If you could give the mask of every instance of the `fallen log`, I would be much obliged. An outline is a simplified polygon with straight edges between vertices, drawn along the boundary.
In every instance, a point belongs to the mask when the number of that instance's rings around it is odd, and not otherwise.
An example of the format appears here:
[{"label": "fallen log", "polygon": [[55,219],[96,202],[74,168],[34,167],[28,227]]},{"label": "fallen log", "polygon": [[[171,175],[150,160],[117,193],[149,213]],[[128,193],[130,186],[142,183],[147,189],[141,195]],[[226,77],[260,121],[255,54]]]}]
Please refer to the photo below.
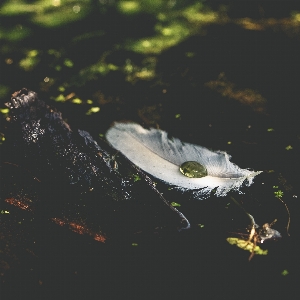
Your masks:
[{"label": "fallen log", "polygon": [[[5,176],[9,171],[2,172],[3,191],[2,202],[19,208],[42,212],[42,215],[60,225],[68,225],[70,229],[79,233],[87,233],[102,242],[109,235],[122,234],[126,232],[139,232],[149,229],[157,231],[168,228],[177,231],[189,227],[189,221],[165,199],[148,176],[119,153],[116,158],[116,151],[101,139],[95,141],[89,133],[83,130],[73,130],[63,119],[61,113],[38,98],[36,93],[25,88],[13,94],[10,101],[5,104],[10,110],[5,135],[6,141],[2,150],[2,169],[12,168],[14,173],[22,173],[27,178],[31,176],[31,182],[38,183],[38,195],[33,198],[21,196],[24,184],[28,191],[28,183],[21,179],[12,183],[17,176]],[[23,203],[26,197],[28,203]]]}]

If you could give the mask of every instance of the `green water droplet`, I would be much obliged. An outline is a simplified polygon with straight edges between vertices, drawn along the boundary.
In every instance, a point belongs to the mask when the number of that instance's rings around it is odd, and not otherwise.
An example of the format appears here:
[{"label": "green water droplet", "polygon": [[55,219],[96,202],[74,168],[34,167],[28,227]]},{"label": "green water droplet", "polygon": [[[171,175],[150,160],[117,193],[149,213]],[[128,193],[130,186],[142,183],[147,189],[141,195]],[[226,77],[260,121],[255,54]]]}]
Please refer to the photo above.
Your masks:
[{"label": "green water droplet", "polygon": [[199,178],[204,177],[208,175],[207,170],[204,166],[199,163],[195,161],[186,161],[188,162],[184,162],[180,167],[180,172],[184,175],[191,178]]}]

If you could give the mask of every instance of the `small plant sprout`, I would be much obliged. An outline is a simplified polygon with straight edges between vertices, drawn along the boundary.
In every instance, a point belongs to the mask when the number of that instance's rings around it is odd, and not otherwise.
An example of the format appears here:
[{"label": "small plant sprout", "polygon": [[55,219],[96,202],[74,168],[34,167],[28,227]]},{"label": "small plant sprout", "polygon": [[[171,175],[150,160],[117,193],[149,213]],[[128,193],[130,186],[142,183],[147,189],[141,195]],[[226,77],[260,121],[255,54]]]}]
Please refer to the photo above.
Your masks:
[{"label": "small plant sprout", "polygon": [[257,244],[261,243],[262,244],[265,240],[270,239],[276,239],[281,238],[281,234],[276,230],[272,229],[271,226],[278,220],[276,219],[271,223],[266,223],[261,227],[255,223],[254,217],[250,214],[232,197],[230,197],[232,201],[242,209],[247,215],[251,221],[251,227],[249,231],[248,238],[247,240],[243,239],[235,238],[231,237],[226,239],[232,245],[234,244],[243,249],[251,252],[251,255],[249,257],[249,262],[255,254],[263,255],[267,255],[268,250],[262,250]]}]

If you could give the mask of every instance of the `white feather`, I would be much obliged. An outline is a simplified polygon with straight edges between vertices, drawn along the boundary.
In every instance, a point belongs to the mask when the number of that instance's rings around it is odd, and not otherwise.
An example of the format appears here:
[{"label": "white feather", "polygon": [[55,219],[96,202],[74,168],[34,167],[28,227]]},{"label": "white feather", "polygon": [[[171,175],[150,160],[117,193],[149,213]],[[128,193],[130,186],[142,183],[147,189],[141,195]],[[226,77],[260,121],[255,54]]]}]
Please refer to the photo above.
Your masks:
[{"label": "white feather", "polygon": [[[146,172],[159,179],[169,184],[182,189],[197,190],[197,196],[204,199],[213,189],[217,188],[215,194],[218,196],[224,196],[231,190],[239,190],[243,183],[249,186],[253,183],[253,178],[262,171],[256,172],[240,168],[229,161],[230,157],[227,153],[219,151],[214,152],[200,146],[181,142],[178,138],[168,139],[167,133],[161,130],[153,129],[147,130],[137,124],[131,123],[115,123],[115,125],[108,130],[106,134],[107,139],[113,147],[121,152],[132,162]],[[190,178],[183,175],[179,170],[180,165],[187,161],[196,161],[207,168],[208,176],[200,178]]]}]

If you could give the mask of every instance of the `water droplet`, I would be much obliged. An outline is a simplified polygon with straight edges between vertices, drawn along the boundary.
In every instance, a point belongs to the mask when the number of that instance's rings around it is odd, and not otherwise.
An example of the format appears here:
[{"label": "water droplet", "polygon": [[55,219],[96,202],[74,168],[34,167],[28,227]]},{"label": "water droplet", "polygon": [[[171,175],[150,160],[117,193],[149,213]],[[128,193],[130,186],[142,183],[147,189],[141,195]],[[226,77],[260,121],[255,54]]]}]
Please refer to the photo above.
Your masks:
[{"label": "water droplet", "polygon": [[204,166],[199,163],[195,161],[186,161],[188,162],[184,162],[180,167],[180,172],[184,175],[191,178],[199,178],[207,176],[207,170]]}]

